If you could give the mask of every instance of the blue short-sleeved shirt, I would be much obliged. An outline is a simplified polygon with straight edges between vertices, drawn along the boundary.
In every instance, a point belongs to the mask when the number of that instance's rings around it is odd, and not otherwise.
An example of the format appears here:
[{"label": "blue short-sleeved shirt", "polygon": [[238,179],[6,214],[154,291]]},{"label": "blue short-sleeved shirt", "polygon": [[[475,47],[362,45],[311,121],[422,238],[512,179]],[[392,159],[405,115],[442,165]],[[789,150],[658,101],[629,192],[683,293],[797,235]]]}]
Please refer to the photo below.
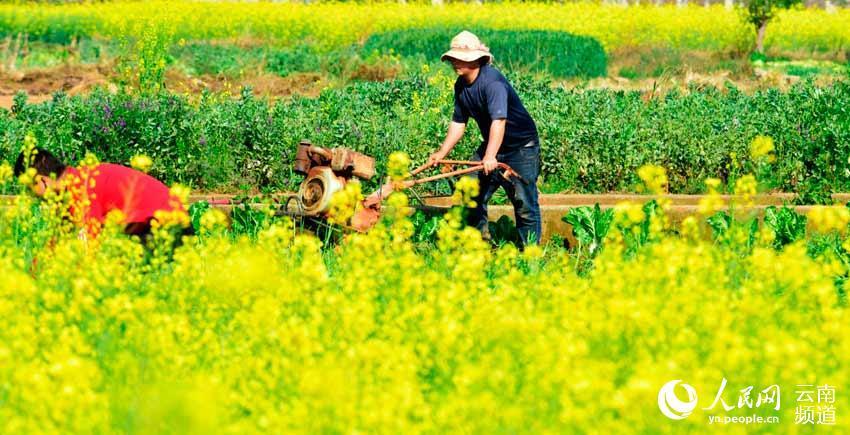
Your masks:
[{"label": "blue short-sleeved shirt", "polygon": [[475,119],[483,136],[484,145],[489,139],[490,125],[494,119],[506,119],[505,135],[499,152],[519,147],[538,138],[538,133],[535,123],[523,105],[514,89],[502,74],[494,67],[488,64],[481,67],[478,75],[474,83],[468,84],[462,77],[458,77],[455,86],[455,105],[452,119],[456,122],[467,123],[470,116]]}]

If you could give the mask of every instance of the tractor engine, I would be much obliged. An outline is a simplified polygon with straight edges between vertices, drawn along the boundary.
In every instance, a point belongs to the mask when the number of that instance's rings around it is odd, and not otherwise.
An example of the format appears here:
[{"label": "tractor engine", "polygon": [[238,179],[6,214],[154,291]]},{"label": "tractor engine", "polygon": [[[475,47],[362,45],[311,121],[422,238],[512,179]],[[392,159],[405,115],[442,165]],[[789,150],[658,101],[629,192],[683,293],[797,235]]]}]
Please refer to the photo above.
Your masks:
[{"label": "tractor engine", "polygon": [[298,201],[304,214],[310,216],[322,216],[328,211],[333,194],[343,189],[346,184],[354,177],[366,180],[371,179],[375,174],[375,162],[373,158],[346,148],[336,148],[328,149],[312,145],[311,141],[303,140],[299,143],[295,159],[294,171],[305,176],[300,186],[298,194]]}]

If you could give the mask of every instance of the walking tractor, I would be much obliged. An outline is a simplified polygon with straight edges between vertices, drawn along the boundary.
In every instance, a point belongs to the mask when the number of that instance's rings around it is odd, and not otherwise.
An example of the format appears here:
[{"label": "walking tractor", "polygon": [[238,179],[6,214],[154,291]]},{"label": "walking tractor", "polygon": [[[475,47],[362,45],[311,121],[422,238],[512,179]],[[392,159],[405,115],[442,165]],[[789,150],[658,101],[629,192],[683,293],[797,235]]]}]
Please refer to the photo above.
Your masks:
[{"label": "walking tractor", "polygon": [[[294,171],[305,176],[296,195],[288,200],[284,209],[285,213],[326,220],[332,196],[343,189],[347,183],[354,179],[371,180],[376,174],[374,158],[346,148],[335,148],[329,149],[316,146],[304,139],[299,143],[294,162]],[[435,163],[442,168],[441,173],[420,178],[414,178],[433,166],[429,164],[422,165],[410,172],[410,178],[395,186],[405,189],[421,184],[477,172],[484,169],[484,165],[479,161],[441,160]],[[362,202],[363,207],[352,219],[352,229],[359,231],[366,231],[377,223],[380,217],[380,203],[390,195],[394,189],[393,183],[387,182]],[[522,177],[506,164],[499,163],[500,174],[507,179],[514,178],[527,183]],[[291,210],[290,201],[294,201],[296,205],[295,210]]]}]

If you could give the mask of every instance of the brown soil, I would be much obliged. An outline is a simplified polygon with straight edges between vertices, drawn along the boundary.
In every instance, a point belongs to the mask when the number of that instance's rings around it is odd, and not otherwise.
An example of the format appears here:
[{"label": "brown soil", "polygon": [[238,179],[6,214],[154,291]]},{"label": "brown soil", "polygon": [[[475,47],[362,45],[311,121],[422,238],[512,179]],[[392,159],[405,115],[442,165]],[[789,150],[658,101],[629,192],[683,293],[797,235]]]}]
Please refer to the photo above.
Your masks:
[{"label": "brown soil", "polygon": [[[629,90],[648,92],[657,96],[674,89],[685,91],[692,85],[698,88],[711,87],[724,90],[727,84],[732,84],[740,91],[748,93],[769,88],[777,88],[785,91],[800,81],[800,77],[782,74],[778,72],[754,68],[747,58],[747,54],[733,51],[721,52],[696,50],[676,51],[668,48],[650,47],[625,47],[609,53],[608,77],[589,80],[569,80],[559,83],[567,88]],[[829,54],[818,55],[811,53],[768,53],[773,56],[783,55],[790,58],[832,60],[841,61],[845,57]],[[818,85],[827,85],[836,81],[840,77],[818,76],[815,81]],[[637,73],[639,78],[631,79],[624,76]]]},{"label": "brown soil", "polygon": [[270,97],[286,97],[294,95],[317,96],[325,84],[325,78],[319,73],[297,73],[282,77],[272,74],[261,74],[245,77],[237,81],[223,76],[204,75],[197,77],[188,76],[176,70],[169,70],[166,75],[166,85],[169,89],[180,92],[198,93],[204,89],[216,92],[227,92],[237,96],[242,86],[252,86],[255,95]]},{"label": "brown soil", "polygon": [[[0,95],[0,108],[11,109],[13,104],[13,100],[14,96],[10,95]],[[35,104],[50,100],[52,95],[29,95],[27,101],[30,103]]]},{"label": "brown soil", "polygon": [[[785,92],[801,80],[800,77],[781,74],[771,71],[756,70],[752,76],[744,78],[734,76],[728,71],[723,71],[712,73],[702,73],[690,71],[680,75],[638,79],[629,79],[621,77],[609,77],[586,80],[566,80],[554,84],[570,89],[604,89],[630,91],[639,91],[645,93],[645,99],[659,97],[673,90],[686,91],[694,86],[699,89],[712,87],[725,92],[727,84],[731,84],[739,91],[750,94],[757,91],[775,87]],[[813,81],[820,86],[826,86],[839,80],[840,77],[819,76]]]},{"label": "brown soil", "polygon": [[355,80],[378,81],[386,81],[394,79],[401,73],[402,69],[401,65],[370,64],[362,63],[351,73],[350,79]]},{"label": "brown soil", "polygon": [[53,92],[62,91],[72,95],[88,92],[96,86],[103,86],[108,84],[107,74],[108,66],[72,66],[64,65],[56,68],[30,70],[25,72],[17,71],[0,71],[0,107],[10,108],[13,95],[22,89],[30,95],[29,102],[38,102],[48,98]]},{"label": "brown soil", "polygon": [[[28,95],[28,102],[37,103],[49,100],[54,92],[63,91],[71,95],[84,94],[97,87],[108,87],[113,91],[117,89],[113,81],[115,77],[111,67],[105,65],[99,66],[72,66],[64,65],[56,68],[21,71],[0,71],[0,107],[8,109],[12,107],[14,95],[23,89]],[[247,85],[252,87],[256,95],[274,98],[296,95],[317,96],[326,83],[325,77],[316,73],[297,73],[284,78],[271,74],[257,74],[235,81],[226,77],[206,75],[198,77],[192,77],[175,70],[169,70],[166,75],[166,87],[177,92],[188,92],[194,94],[206,89],[216,92],[226,91],[238,96],[241,87]]]},{"label": "brown soil", "polygon": [[[609,77],[586,80],[564,80],[553,85],[581,89],[634,90],[644,92],[646,99],[662,96],[671,89],[686,90],[692,86],[724,89],[729,82],[744,93],[769,88],[789,89],[800,77],[784,75],[771,71],[753,70],[748,61],[735,60],[740,54],[691,51],[679,53],[649,48],[643,49],[632,49],[610,53]],[[195,95],[205,88],[217,92],[225,91],[237,96],[243,84],[251,86],[256,95],[273,98],[282,98],[294,95],[317,96],[326,86],[341,86],[351,80],[383,81],[396,77],[401,71],[400,65],[371,64],[353,64],[342,78],[333,79],[318,73],[296,73],[284,78],[261,71],[247,71],[243,77],[237,79],[214,75],[190,76],[176,69],[168,69],[166,76],[166,88]],[[14,94],[21,90],[29,94],[28,102],[37,103],[50,99],[53,93],[61,90],[71,95],[84,94],[99,86],[116,89],[114,84],[115,74],[112,64],[90,65],[66,65],[53,68],[13,71],[0,70],[0,108],[11,108]],[[629,69],[643,73],[653,70],[659,65],[670,65],[659,77],[634,79],[619,77],[618,72]],[[835,81],[836,77],[821,76],[815,82],[825,85]],[[719,63],[729,66],[728,70],[712,71]],[[247,39],[241,42],[247,47],[261,42]]]},{"label": "brown soil", "polygon": [[624,47],[616,49],[609,53],[608,76],[618,76],[627,71],[643,76],[658,75],[678,75],[688,71],[694,71],[707,72],[717,70],[720,64],[737,76],[744,75],[752,72],[751,67],[746,54],[730,51],[723,52],[700,50],[677,50],[666,47],[640,46],[638,47]]}]

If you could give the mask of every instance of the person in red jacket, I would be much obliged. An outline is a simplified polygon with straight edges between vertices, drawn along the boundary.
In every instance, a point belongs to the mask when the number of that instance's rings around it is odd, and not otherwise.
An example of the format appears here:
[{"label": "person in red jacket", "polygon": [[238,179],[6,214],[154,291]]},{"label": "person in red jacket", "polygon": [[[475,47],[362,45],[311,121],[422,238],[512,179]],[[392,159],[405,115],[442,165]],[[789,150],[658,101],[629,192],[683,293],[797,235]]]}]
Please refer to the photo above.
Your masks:
[{"label": "person in red jacket", "polygon": [[[103,163],[90,167],[69,167],[45,149],[36,148],[28,154],[24,152],[18,157],[14,170],[16,176],[28,173],[32,176],[31,189],[36,196],[43,197],[49,190],[70,192],[69,217],[84,228],[88,236],[96,237],[110,212],[121,211],[126,234],[137,235],[144,241],[150,235],[152,223],[155,217],[175,217],[185,225],[189,222],[182,202],[172,194],[167,186],[153,177],[129,167],[108,163]],[[183,234],[192,234],[190,225]]]}]

